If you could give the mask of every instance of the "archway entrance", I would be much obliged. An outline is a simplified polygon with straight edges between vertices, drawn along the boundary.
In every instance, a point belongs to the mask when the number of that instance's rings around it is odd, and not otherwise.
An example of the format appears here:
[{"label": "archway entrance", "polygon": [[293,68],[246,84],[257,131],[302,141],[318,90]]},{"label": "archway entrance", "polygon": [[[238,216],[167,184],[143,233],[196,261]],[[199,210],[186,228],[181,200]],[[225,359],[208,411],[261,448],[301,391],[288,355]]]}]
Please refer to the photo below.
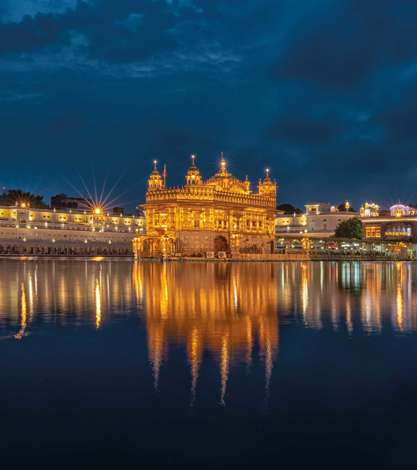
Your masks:
[{"label": "archway entrance", "polygon": [[219,252],[228,252],[229,250],[229,248],[227,240],[224,236],[216,236],[214,240],[214,250],[216,254]]}]

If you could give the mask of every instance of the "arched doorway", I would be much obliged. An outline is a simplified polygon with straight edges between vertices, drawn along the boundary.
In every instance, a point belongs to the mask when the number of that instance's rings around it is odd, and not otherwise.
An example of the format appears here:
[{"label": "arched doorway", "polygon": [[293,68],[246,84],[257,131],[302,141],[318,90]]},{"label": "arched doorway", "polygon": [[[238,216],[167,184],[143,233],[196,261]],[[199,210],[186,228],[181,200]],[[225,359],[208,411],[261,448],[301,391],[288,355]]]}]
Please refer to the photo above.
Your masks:
[{"label": "arched doorway", "polygon": [[228,252],[229,250],[229,248],[227,240],[224,236],[219,236],[216,236],[214,240],[214,250],[216,254],[219,252]]}]

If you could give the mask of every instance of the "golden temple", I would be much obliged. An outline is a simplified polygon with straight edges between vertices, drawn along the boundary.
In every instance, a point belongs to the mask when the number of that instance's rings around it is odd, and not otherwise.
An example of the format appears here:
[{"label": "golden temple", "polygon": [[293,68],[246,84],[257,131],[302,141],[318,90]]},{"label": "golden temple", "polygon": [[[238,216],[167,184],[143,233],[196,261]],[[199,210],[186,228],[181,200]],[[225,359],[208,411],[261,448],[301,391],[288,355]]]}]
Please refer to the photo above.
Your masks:
[{"label": "golden temple", "polygon": [[181,187],[166,187],[166,170],[161,177],[155,160],[153,170],[148,180],[148,185],[144,207],[146,220],[147,233],[134,239],[134,252],[137,257],[153,257],[178,255],[211,257],[218,256],[231,256],[241,253],[272,253],[274,245],[274,230],[276,206],[277,184],[271,178],[267,168],[264,178],[259,181],[257,191],[252,191],[249,179],[241,181],[229,172],[225,158],[221,157],[219,169],[213,176],[204,181],[197,166],[193,154],[191,164],[185,176],[185,185]]}]

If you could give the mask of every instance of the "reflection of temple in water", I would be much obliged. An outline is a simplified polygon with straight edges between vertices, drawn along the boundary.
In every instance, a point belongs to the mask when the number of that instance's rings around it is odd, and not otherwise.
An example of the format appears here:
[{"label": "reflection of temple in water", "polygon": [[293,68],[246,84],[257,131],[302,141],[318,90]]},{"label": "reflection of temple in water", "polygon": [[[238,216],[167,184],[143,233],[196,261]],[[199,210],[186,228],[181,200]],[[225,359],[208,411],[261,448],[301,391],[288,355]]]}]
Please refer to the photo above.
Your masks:
[{"label": "reflection of temple in water", "polygon": [[279,323],[301,323],[306,328],[330,329],[351,334],[378,334],[389,328],[401,333],[417,330],[417,264],[402,262],[383,263],[365,262],[239,263],[147,263],[120,261],[17,261],[1,260],[0,289],[0,339],[20,340],[45,328],[90,328],[93,332],[111,326],[114,319],[143,316],[146,322],[149,359],[151,363],[156,388],[164,365],[169,366],[169,351],[178,344],[185,349],[190,372],[192,395],[196,393],[204,357],[212,356],[219,370],[220,398],[223,403],[226,392],[230,370],[234,365],[244,363],[249,365],[260,357],[265,373],[265,383],[268,388],[279,340]]},{"label": "reflection of temple in water", "polygon": [[170,344],[180,344],[185,346],[191,371],[192,392],[194,397],[204,352],[209,352],[218,362],[221,382],[220,401],[224,402],[230,366],[236,362],[251,364],[256,349],[264,362],[266,387],[268,387],[272,371],[273,361],[278,348],[278,321],[277,310],[276,267],[270,264],[239,265],[226,263],[196,263],[185,266],[177,263],[163,264],[145,264],[136,264],[135,277],[139,294],[144,300],[148,339],[149,356],[153,369],[156,388],[157,386],[162,362],[168,360],[168,351]]},{"label": "reflection of temple in water", "polygon": [[177,342],[186,345],[195,371],[203,349],[211,352],[222,361],[231,354],[229,359],[250,362],[254,344],[258,341],[260,349],[266,358],[270,345],[273,351],[276,347],[277,311],[283,316],[299,317],[307,327],[318,328],[329,326],[334,329],[361,330],[367,333],[379,333],[384,326],[400,332],[417,330],[417,264],[402,262],[381,263],[365,262],[332,262],[221,264],[204,263],[176,264],[76,261],[3,261],[0,282],[0,336],[11,334],[23,338],[30,323],[31,329],[50,324],[63,327],[89,325],[99,328],[112,318],[138,312],[143,307],[146,317],[151,351],[152,361],[155,366],[165,357],[168,342]]}]

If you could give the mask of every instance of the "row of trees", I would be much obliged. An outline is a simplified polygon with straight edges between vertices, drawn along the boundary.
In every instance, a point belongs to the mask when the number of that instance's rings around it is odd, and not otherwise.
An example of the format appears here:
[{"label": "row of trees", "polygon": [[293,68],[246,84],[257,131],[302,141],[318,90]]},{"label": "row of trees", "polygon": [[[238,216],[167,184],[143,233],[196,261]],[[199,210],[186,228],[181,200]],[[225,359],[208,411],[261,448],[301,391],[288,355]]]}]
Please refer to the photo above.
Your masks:
[{"label": "row of trees", "polygon": [[10,189],[0,195],[0,205],[10,206],[22,203],[25,203],[34,208],[44,208],[48,207],[43,200],[43,196],[34,194],[18,189]]}]

